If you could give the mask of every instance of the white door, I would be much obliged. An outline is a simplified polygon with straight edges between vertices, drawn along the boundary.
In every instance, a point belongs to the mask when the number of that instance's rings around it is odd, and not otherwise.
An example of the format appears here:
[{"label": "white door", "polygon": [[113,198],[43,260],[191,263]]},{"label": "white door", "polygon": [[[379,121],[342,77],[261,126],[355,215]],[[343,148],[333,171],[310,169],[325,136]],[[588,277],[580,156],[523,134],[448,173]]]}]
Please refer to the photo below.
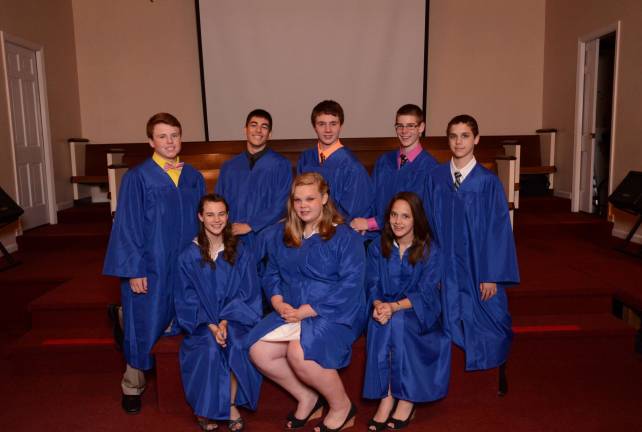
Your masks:
[{"label": "white door", "polygon": [[37,63],[35,51],[16,45],[10,42],[6,42],[7,77],[8,81],[15,154],[15,163],[18,186],[17,201],[25,212],[21,219],[22,228],[27,229],[49,223],[46,183],[46,176],[43,131],[39,93]]},{"label": "white door", "polygon": [[595,128],[598,62],[599,56],[599,39],[595,39],[585,43],[584,87],[583,94],[582,131],[581,140],[581,160],[579,206],[579,210],[590,213],[594,212],[593,196],[594,159],[595,153]]}]

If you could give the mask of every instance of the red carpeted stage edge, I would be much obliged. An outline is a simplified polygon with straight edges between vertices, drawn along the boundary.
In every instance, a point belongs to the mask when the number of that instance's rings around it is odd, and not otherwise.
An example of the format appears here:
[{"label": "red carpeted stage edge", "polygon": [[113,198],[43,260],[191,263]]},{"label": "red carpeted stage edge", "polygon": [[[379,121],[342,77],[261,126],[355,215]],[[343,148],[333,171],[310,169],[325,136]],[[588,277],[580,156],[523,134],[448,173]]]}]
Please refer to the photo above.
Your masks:
[{"label": "red carpeted stage edge", "polygon": [[[570,201],[551,197],[523,198],[514,222],[522,284],[509,292],[515,337],[508,368],[509,394],[497,398],[497,371],[469,373],[463,372],[463,354],[455,348],[449,396],[443,400],[420,406],[408,430],[461,431],[642,431],[642,359],[634,351],[634,328],[611,315],[614,292],[623,289],[642,303],[642,261],[612,250],[619,241],[610,236],[611,224],[592,216],[570,213]],[[104,205],[83,205],[59,213],[59,225],[34,229],[19,238],[21,266],[0,273],[2,304],[0,342],[4,351],[0,361],[0,431],[81,431],[198,430],[180,392],[175,391],[180,382],[174,370],[177,365],[171,342],[164,349],[170,351],[150,380],[141,415],[127,416],[120,408],[120,380],[123,364],[120,354],[113,348],[105,305],[118,301],[118,281],[99,275],[110,225],[109,207]],[[258,413],[245,413],[248,431],[281,431],[286,412],[295,404],[270,382],[264,384]],[[363,368],[363,340],[356,343],[353,364],[342,373],[350,394],[359,406],[358,420],[354,430],[363,430],[377,403],[359,399]]]}]

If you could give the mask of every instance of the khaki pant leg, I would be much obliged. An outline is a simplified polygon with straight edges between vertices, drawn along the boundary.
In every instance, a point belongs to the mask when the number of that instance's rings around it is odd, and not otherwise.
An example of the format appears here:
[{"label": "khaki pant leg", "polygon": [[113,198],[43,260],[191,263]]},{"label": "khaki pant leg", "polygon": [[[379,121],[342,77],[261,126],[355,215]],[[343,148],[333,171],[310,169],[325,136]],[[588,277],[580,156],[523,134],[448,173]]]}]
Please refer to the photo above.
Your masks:
[{"label": "khaki pant leg", "polygon": [[144,392],[146,383],[144,373],[144,371],[131,367],[128,363],[126,369],[121,382],[121,387],[123,394],[128,395],[140,395]]}]

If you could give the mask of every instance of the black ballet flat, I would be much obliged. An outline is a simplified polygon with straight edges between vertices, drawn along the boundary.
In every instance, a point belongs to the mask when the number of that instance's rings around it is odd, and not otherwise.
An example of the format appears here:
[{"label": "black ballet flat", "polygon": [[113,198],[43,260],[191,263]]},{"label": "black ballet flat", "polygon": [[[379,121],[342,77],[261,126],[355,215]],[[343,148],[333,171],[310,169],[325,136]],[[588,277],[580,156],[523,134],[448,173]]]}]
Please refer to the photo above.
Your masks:
[{"label": "black ballet flat", "polygon": [[356,406],[351,401],[351,407],[349,412],[347,416],[342,425],[337,428],[328,428],[322,421],[315,427],[319,427],[319,432],[338,432],[342,430],[353,426],[357,411]]},{"label": "black ballet flat", "polygon": [[285,430],[293,430],[302,428],[306,425],[308,421],[321,417],[323,408],[327,403],[323,396],[319,395],[317,401],[312,409],[309,413],[304,419],[300,419],[296,417],[294,410],[287,415],[286,420]]},{"label": "black ballet flat", "polygon": [[[415,413],[416,405],[414,405],[407,419],[403,420],[396,419],[391,415],[387,423],[388,423],[387,428],[390,430],[396,430],[403,429],[409,426],[410,422],[414,419]],[[392,428],[390,425],[388,424],[392,424]]]}]

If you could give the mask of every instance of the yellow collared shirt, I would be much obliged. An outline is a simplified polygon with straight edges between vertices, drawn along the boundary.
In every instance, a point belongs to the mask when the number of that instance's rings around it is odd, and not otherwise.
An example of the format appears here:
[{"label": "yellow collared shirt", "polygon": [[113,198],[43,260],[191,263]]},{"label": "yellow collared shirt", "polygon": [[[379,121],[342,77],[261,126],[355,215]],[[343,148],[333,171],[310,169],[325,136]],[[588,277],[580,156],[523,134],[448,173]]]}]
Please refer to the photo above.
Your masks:
[{"label": "yellow collared shirt", "polygon": [[[177,187],[182,169],[178,168],[179,169],[169,169],[166,173]],[[152,158],[164,171],[165,162],[169,162],[161,156],[154,152]],[[177,157],[174,163],[179,163],[179,158]]]}]

